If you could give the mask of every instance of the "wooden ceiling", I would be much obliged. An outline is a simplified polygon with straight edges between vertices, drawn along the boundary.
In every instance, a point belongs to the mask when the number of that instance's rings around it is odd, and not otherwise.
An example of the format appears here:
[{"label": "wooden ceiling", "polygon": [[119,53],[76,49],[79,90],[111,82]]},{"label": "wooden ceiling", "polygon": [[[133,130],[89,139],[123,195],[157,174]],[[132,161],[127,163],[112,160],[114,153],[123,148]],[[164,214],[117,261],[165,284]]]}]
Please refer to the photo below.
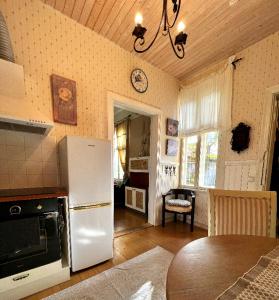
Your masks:
[{"label": "wooden ceiling", "polygon": [[[136,12],[141,12],[143,16],[143,26],[147,28],[146,41],[150,41],[158,27],[158,23],[162,12],[162,0],[41,0],[85,26],[102,35],[125,49],[138,55],[145,60],[183,81],[187,77],[212,64],[222,60],[273,33],[279,30],[279,0],[182,0],[182,6],[179,19],[185,21],[188,37],[184,60],[179,60],[173,52],[168,38],[160,35],[150,50],[143,54],[136,54],[133,50],[133,43],[134,39],[131,34],[134,27],[134,17]],[[171,11],[171,0],[169,0],[169,11]],[[173,39],[177,33],[174,29]]]}]

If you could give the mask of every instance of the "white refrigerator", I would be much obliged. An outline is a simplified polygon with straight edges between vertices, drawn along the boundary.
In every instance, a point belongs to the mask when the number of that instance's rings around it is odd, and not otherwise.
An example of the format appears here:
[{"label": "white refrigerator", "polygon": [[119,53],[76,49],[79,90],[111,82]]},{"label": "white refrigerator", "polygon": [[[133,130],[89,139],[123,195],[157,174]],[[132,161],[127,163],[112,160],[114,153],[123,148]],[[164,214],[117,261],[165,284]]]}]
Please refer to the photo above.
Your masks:
[{"label": "white refrigerator", "polygon": [[112,195],[113,180],[112,179],[112,152],[110,141],[72,136],[66,136],[59,144],[59,150],[61,181],[62,186],[67,188],[69,193],[69,206],[70,240],[71,264],[72,271],[77,271],[94,265],[109,259],[113,257],[113,218]]}]

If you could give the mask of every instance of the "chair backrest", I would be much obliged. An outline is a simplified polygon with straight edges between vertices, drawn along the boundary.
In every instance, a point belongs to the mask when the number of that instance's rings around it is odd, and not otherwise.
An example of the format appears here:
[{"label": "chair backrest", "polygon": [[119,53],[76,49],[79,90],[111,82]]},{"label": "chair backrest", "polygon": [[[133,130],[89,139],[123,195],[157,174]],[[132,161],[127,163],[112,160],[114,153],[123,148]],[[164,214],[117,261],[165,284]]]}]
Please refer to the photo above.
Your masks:
[{"label": "chair backrest", "polygon": [[246,235],[254,235],[261,236],[276,237],[276,208],[277,210],[276,192],[264,191],[236,191],[211,189],[209,190],[208,213],[208,236],[219,235],[235,234]]}]

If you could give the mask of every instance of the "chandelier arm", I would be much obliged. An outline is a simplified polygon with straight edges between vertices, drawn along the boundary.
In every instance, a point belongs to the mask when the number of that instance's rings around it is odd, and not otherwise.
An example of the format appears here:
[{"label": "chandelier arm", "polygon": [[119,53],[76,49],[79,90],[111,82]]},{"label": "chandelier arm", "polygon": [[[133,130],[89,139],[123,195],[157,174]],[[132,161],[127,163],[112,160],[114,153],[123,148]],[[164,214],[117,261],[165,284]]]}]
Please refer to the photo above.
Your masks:
[{"label": "chandelier arm", "polygon": [[173,26],[174,26],[176,22],[180,11],[181,1],[182,0],[179,0],[178,5],[177,12],[175,14],[175,18],[172,24],[170,26],[168,15],[166,10],[166,15],[168,16],[166,16],[168,27],[169,28],[173,28]]},{"label": "chandelier arm", "polygon": [[163,9],[161,19],[156,33],[153,39],[149,45],[144,49],[140,50],[136,49],[136,44],[138,40],[140,46],[144,45],[145,41],[145,38],[143,37],[137,37],[134,42],[134,49],[137,53],[141,53],[145,52],[151,48],[155,41],[160,31],[160,29],[163,19],[164,15],[164,11]]},{"label": "chandelier arm", "polygon": [[169,30],[168,32],[169,38],[174,52],[179,59],[183,59],[185,54],[184,49],[184,48],[183,44],[179,44],[175,45],[174,44]]}]

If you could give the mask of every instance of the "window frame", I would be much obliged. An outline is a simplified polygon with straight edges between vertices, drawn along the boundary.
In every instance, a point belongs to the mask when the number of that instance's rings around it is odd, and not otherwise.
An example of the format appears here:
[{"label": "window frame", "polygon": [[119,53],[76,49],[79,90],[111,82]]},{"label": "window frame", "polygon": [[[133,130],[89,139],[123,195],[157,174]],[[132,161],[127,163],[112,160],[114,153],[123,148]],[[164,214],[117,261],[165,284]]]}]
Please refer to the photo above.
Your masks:
[{"label": "window frame", "polygon": [[[189,135],[184,136],[180,138],[180,165],[181,165],[179,177],[179,185],[183,188],[198,190],[206,190],[212,188],[216,188],[217,177],[218,171],[218,167],[220,144],[220,133],[218,129],[208,129],[210,130],[206,130],[194,133],[189,133]],[[218,148],[216,164],[215,186],[213,187],[206,186],[202,186],[199,184],[200,178],[200,165],[201,153],[202,135],[210,132],[216,132],[218,137],[217,144],[218,142]],[[185,184],[182,184],[183,179],[182,176],[183,171],[182,168],[183,163],[185,163],[185,158],[183,161],[183,152],[185,152],[182,148],[182,147],[186,147],[185,142],[186,139],[193,136],[197,136],[196,158],[196,162],[195,177],[194,184],[193,186]]]}]

